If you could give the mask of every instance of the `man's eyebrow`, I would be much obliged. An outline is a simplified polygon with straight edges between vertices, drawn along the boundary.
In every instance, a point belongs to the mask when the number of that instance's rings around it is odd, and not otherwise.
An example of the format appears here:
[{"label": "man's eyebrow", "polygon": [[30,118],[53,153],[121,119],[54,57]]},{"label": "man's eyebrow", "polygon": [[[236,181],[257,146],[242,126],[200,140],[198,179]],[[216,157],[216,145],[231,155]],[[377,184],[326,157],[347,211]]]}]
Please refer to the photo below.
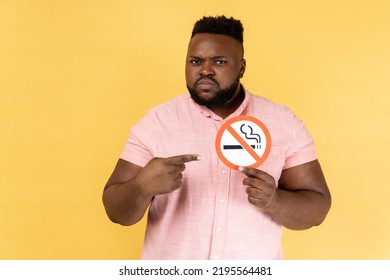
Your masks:
[{"label": "man's eyebrow", "polygon": [[193,55],[189,55],[189,58],[195,59],[206,60],[211,60],[222,59],[226,59],[229,57],[225,56],[219,56],[205,57]]}]

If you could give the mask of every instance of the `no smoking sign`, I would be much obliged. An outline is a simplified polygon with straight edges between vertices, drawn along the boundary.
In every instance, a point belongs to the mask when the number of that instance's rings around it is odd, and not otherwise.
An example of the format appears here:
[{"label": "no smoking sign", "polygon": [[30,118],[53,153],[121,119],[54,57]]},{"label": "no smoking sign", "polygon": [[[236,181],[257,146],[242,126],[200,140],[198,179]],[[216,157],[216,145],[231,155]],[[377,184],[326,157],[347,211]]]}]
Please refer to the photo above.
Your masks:
[{"label": "no smoking sign", "polygon": [[239,166],[256,168],[265,161],[269,154],[271,147],[271,139],[270,134],[266,126],[262,122],[255,118],[250,116],[238,116],[225,122],[219,130],[216,139],[216,150],[219,157],[228,167],[237,170]]}]

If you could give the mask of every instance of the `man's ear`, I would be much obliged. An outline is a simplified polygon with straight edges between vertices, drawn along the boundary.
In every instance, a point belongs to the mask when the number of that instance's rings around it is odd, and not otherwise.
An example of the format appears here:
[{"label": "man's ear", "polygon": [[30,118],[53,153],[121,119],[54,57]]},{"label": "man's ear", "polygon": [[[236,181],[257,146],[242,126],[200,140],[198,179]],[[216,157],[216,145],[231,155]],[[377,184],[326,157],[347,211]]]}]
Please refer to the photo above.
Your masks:
[{"label": "man's ear", "polygon": [[241,64],[240,77],[242,78],[245,72],[246,66],[246,60],[244,59],[241,60]]}]

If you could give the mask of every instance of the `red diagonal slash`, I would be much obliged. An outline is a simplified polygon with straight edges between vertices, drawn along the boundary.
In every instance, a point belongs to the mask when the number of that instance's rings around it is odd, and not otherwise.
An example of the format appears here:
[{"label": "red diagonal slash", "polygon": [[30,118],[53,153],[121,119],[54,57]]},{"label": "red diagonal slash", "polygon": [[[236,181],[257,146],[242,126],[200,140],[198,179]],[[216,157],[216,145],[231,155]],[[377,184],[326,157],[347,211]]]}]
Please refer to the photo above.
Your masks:
[{"label": "red diagonal slash", "polygon": [[240,144],[256,161],[256,162],[260,162],[261,158],[239,134],[229,125],[226,128],[231,134]]}]

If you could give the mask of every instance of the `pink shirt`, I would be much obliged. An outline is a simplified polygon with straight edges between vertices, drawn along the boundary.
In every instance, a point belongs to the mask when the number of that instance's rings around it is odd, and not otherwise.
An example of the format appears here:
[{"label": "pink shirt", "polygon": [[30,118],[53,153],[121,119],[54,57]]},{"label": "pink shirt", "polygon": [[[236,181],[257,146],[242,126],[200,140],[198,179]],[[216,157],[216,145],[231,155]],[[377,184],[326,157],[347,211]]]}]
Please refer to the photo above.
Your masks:
[{"label": "pink shirt", "polygon": [[261,120],[271,133],[272,145],[268,159],[258,168],[273,176],[277,182],[280,177],[282,170],[317,159],[313,140],[304,125],[289,109],[258,96],[253,95],[246,91],[245,99],[237,111],[224,120],[205,107],[200,106],[193,102],[189,94],[182,95],[152,109],[131,130],[130,135],[120,158],[143,167],[154,157],[168,157],[183,154],[201,154],[201,161],[187,163],[183,176],[183,187],[169,194],[156,196],[150,206],[142,256],[143,259],[283,259],[281,243],[282,227],[249,202],[242,182],[245,176],[241,173],[225,166],[218,157],[215,147],[215,140],[218,130],[226,120],[239,115],[249,115]]}]

